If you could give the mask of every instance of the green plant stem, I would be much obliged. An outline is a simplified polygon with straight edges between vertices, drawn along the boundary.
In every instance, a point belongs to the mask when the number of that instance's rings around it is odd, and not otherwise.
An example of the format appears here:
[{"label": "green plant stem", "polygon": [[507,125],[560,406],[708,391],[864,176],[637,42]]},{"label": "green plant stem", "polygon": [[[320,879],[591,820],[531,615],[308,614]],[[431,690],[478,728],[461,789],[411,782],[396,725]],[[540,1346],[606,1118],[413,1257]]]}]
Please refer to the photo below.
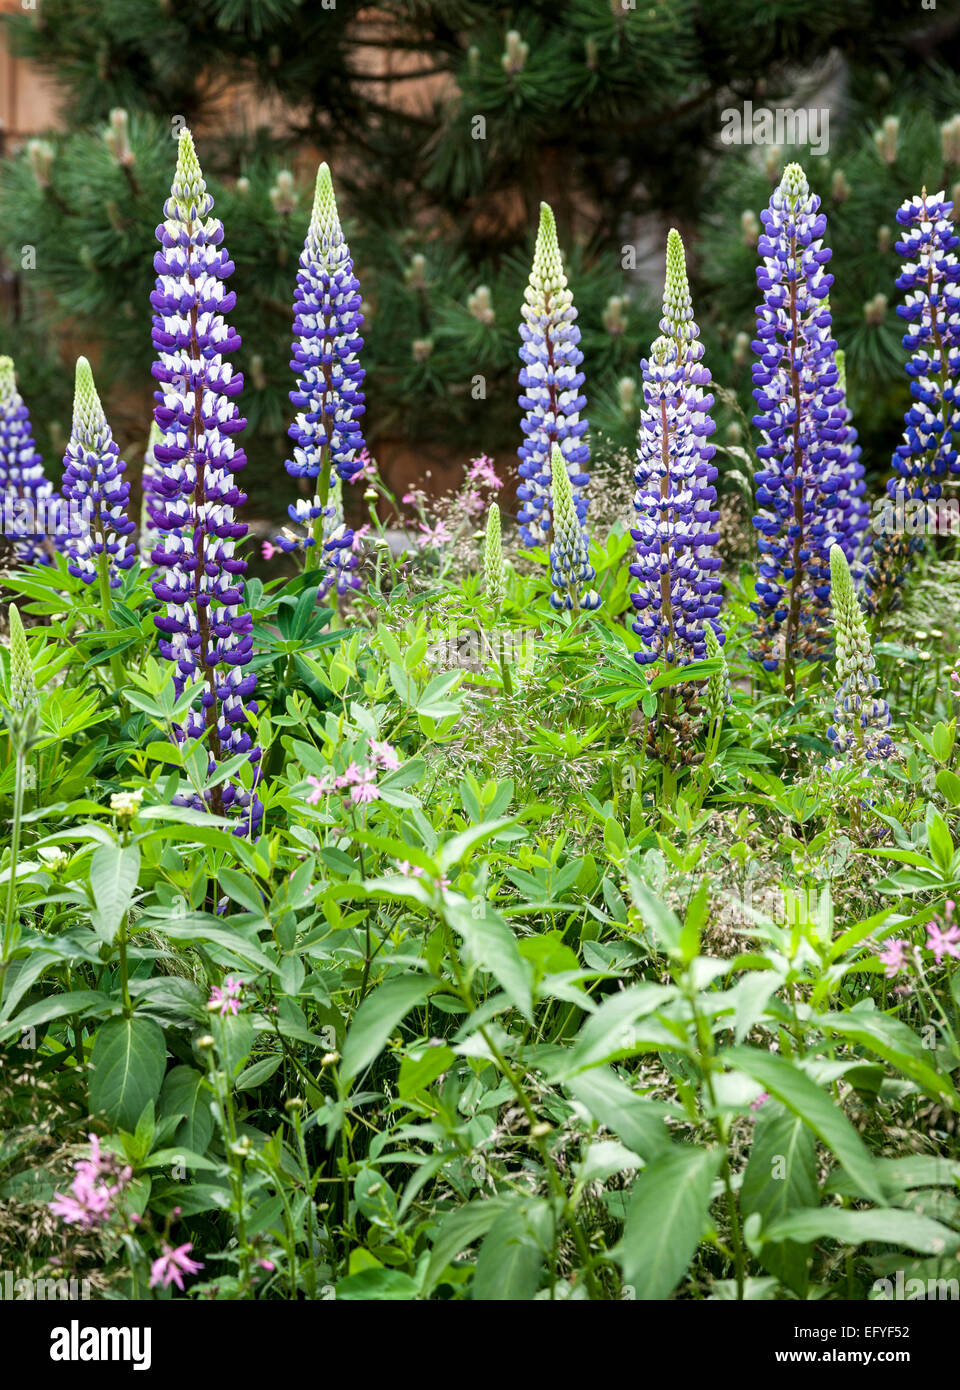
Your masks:
[{"label": "green plant stem", "polygon": [[20,844],[24,794],[26,759],[25,749],[17,748],[15,760],[15,780],[13,814],[11,834],[11,849],[8,869],[9,875],[6,904],[3,939],[2,969],[5,973],[11,955],[16,943],[14,937],[14,925],[16,894],[16,874]]}]

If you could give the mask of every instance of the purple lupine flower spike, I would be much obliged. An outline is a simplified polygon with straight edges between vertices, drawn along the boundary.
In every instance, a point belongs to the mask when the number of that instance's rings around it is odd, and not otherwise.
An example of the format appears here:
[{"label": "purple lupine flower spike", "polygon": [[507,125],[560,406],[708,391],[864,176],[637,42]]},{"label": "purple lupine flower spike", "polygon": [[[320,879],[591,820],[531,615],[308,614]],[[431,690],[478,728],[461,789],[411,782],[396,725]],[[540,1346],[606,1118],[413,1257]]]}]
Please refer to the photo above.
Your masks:
[{"label": "purple lupine flower spike", "polygon": [[9,356],[0,356],[0,505],[5,533],[13,540],[17,561],[26,564],[50,564],[50,554],[44,532],[56,530],[57,500],[51,483],[46,477],[41,456],[35,446],[28,409],[17,389],[14,362]]},{"label": "purple lupine flower spike", "polygon": [[135,564],[136,550],[130,538],[136,527],[127,515],[130,487],[123,477],[126,466],[120,457],[98,395],[88,360],[82,356],[77,359],[72,433],[64,456],[63,495],[82,516],[82,523],[65,541],[69,572],[89,585],[99,580],[102,562],[100,557],[106,556],[107,582],[110,588],[120,587],[123,572]]},{"label": "purple lupine flower spike", "polygon": [[[304,537],[283,533],[276,542],[286,552],[323,545],[329,563],[337,567],[329,537],[331,478],[348,482],[363,470],[364,443],[360,423],[365,407],[361,388],[365,373],[358,356],[362,348],[359,282],[354,274],[352,257],[342,230],[329,168],[324,162],[318,170],[312,216],[299,264],[295,294],[293,359],[289,365],[297,375],[297,387],[289,396],[299,411],[288,432],[296,445],[285,466],[292,477],[318,479],[316,497],[289,507],[290,519],[308,528]],[[345,529],[336,542],[352,547],[353,534]]]},{"label": "purple lupine flower spike", "polygon": [[856,586],[863,584],[865,576],[864,550],[870,523],[870,504],[866,495],[865,469],[861,461],[861,451],[848,402],[845,363],[845,355],[839,348],[834,355],[838,371],[837,389],[843,393],[843,400],[838,407],[842,422],[838,431],[837,443],[840,451],[838,461],[840,479],[828,517],[828,530],[840,543]]},{"label": "purple lupine flower spike", "polygon": [[827,222],[799,164],[790,164],[761,217],[765,229],[757,244],[761,262],[756,275],[764,299],[757,312],[753,395],[759,409],[753,420],[764,438],[756,453],[762,465],[755,475],[760,562],[753,610],[759,615],[758,657],[771,672],[785,662],[787,693],[794,694],[796,661],[825,657],[829,619],[830,571],[828,552],[837,536],[830,523],[837,521],[837,491],[846,484],[843,449],[847,428],[845,396],[840,388],[827,297],[834,279],[824,268],[832,253],[822,244]]},{"label": "purple lupine flower spike", "polygon": [[895,249],[905,260],[896,286],[906,292],[905,303],[896,310],[909,326],[901,342],[913,354],[906,366],[913,401],[905,416],[903,440],[891,458],[895,477],[889,479],[881,533],[869,547],[868,608],[895,606],[896,591],[909,567],[911,555],[923,547],[922,536],[916,533],[928,522],[925,514],[919,529],[913,522],[914,511],[924,512],[942,496],[941,478],[960,472],[956,443],[960,436],[960,408],[957,403],[960,380],[960,266],[954,251],[959,241],[953,217],[953,203],[945,199],[942,191],[930,196],[926,191],[904,202],[896,216],[904,232]]},{"label": "purple lupine flower spike", "polygon": [[160,536],[151,556],[158,569],[152,581],[155,595],[166,607],[156,619],[162,654],[174,663],[177,693],[194,680],[204,687],[179,737],[208,740],[210,774],[235,754],[246,753],[254,769],[250,790],[230,779],[206,794],[185,797],[188,804],[240,815],[236,833],[256,832],[263,812],[254,790],[259,780],[261,749],[253,744],[246,715],[255,712],[256,675],[243,671],[252,654],[252,619],[242,610],[245,563],[235,552],[248,527],[236,520],[235,508],[247,501],[234,476],[247,462],[235,439],[245,424],[234,401],[244,382],[223,356],[240,346],[240,338],[224,319],[236,300],[222,283],[235,269],[223,246],[223,225],[215,218],[189,130],[180,135],[177,169],[157,239],[153,340],[157,355],[152,371],[161,388],[155,394],[155,419],[163,437],[153,448],[156,465],[146,500],[151,522]]},{"label": "purple lupine flower spike", "polygon": [[587,401],[580,391],[585,378],[579,368],[584,356],[578,346],[581,334],[576,322],[577,313],[563,267],[553,213],[546,203],[541,203],[539,231],[522,313],[520,356],[524,364],[518,377],[523,393],[518,399],[525,412],[521,425],[525,438],[518,452],[520,474],[518,523],[524,543],[529,546],[549,545],[551,525],[552,453],[555,444],[559,446],[570,478],[576,512],[582,526],[586,518],[589,450],[583,439],[589,422],[579,416]]},{"label": "purple lupine flower spike", "polygon": [[631,533],[637,544],[637,558],[629,573],[640,582],[631,599],[639,616],[632,626],[644,643],[635,660],[645,664],[663,657],[669,665],[685,665],[706,656],[706,628],[711,627],[720,644],[725,637],[717,619],[721,604],[720,558],[717,553],[714,448],[708,441],[716,426],[709,414],[714,398],[708,391],[712,375],[702,364],[703,351],[689,293],[683,245],[678,232],[670,230],[667,246],[667,263],[661,332],[642,364],[644,401],[635,474],[637,526]]}]

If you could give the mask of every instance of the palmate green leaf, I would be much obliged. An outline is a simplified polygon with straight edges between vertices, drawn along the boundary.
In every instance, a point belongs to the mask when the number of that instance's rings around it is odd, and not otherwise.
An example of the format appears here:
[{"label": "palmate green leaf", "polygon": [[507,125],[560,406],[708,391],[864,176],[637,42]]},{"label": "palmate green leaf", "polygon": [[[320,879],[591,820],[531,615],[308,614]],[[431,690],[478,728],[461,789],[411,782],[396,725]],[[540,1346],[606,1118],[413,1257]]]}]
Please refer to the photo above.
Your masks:
[{"label": "palmate green leaf", "polygon": [[157,1023],[147,1018],[134,1016],[130,1018],[114,1018],[103,1024],[98,1031],[90,1058],[89,1101],[91,1113],[103,1112],[111,1122],[132,1130],[146,1104],[159,1096],[165,1068],[166,1048],[163,1032]]},{"label": "palmate green leaf", "polygon": [[744,1072],[806,1123],[831,1151],[858,1186],[860,1195],[882,1204],[885,1196],[873,1159],[857,1132],[843,1113],[798,1065],[778,1055],[743,1046],[733,1046],[722,1055],[725,1063]]},{"label": "palmate green leaf", "polygon": [[[757,1117],[749,1159],[743,1177],[740,1200],[744,1216],[758,1213],[766,1226],[797,1208],[815,1207],[818,1197],[816,1140],[813,1131],[797,1116],[768,1101]],[[764,1266],[802,1299],[806,1294],[808,1247],[787,1239],[782,1244],[767,1242],[759,1255]]]},{"label": "palmate green leaf", "polygon": [[348,1031],[344,1045],[340,1070],[342,1079],[347,1082],[351,1081],[381,1053],[394,1029],[410,1010],[425,999],[435,982],[422,976],[407,976],[388,981],[374,989],[358,1008]]},{"label": "palmate green leaf", "polygon": [[643,1169],[631,1189],[622,1238],[613,1252],[619,1263],[624,1285],[636,1300],[650,1301],[665,1299],[673,1292],[690,1264],[708,1222],[712,1188],[722,1157],[722,1150],[677,1145]]},{"label": "palmate green leaf", "polygon": [[778,1242],[783,1240],[805,1242],[827,1238],[851,1245],[874,1242],[900,1246],[926,1254],[949,1257],[955,1256],[960,1248],[960,1233],[928,1217],[906,1210],[884,1207],[863,1211],[851,1211],[836,1207],[822,1207],[809,1210],[797,1210],[777,1219],[762,1231],[764,1241]]}]

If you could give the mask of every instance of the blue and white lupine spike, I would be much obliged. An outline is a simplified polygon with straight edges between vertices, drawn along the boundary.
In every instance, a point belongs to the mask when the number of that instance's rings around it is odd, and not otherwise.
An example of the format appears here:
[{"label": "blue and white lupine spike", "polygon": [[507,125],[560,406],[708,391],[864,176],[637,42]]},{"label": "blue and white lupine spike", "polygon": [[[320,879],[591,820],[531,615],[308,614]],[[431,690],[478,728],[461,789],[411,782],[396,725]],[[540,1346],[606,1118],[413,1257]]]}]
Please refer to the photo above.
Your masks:
[{"label": "blue and white lupine spike", "polygon": [[97,392],[89,362],[82,356],[77,359],[72,430],[65,454],[62,493],[71,505],[71,516],[82,521],[75,534],[69,534],[64,544],[70,574],[88,584],[98,581],[101,554],[107,556],[108,580],[111,589],[122,584],[122,572],[130,568],[136,560],[136,549],[131,537],[136,527],[127,515],[130,487],[123,477],[126,467],[114,440]]},{"label": "blue and white lupine spike", "polygon": [[856,595],[848,564],[841,545],[831,547],[832,594],[838,685],[834,708],[834,723],[827,732],[839,756],[851,753],[858,759],[877,759],[889,756],[894,747],[888,731],[892,721],[887,701],[879,695],[880,684],[874,670],[875,664],[865,620]]},{"label": "blue and white lupine spike", "polygon": [[702,364],[703,351],[689,293],[682,240],[674,230],[669,233],[661,336],[654,341],[649,358],[642,362],[644,407],[642,411],[635,474],[637,527],[630,532],[637,544],[637,557],[629,572],[640,583],[630,598],[639,616],[633,625],[644,646],[634,657],[643,665],[663,657],[669,665],[684,665],[705,656],[708,627],[720,643],[725,637],[717,619],[723,599],[716,531],[714,446],[708,442],[716,427],[709,413],[715,399],[708,390],[712,376]]},{"label": "blue and white lupine spike", "polygon": [[554,444],[551,465],[553,526],[550,553],[551,578],[554,589],[550,596],[550,603],[556,610],[577,612],[581,609],[592,610],[600,606],[600,597],[595,591],[584,588],[597,577],[588,557],[588,539],[577,511],[570,478],[559,446]]},{"label": "blue and white lupine spike", "polygon": [[300,260],[295,293],[293,359],[289,365],[297,375],[297,388],[289,397],[299,411],[289,433],[296,446],[285,467],[292,476],[321,479],[312,520],[317,523],[328,501],[327,490],[333,470],[344,483],[350,481],[364,466],[358,455],[365,449],[360,422],[365,408],[362,387],[365,373],[358,356],[363,346],[361,297],[350,251],[342,230],[329,168],[325,162],[318,169],[312,215]]},{"label": "blue and white lupine spike", "polygon": [[0,355],[0,506],[5,534],[14,544],[17,561],[26,564],[50,564],[50,553],[45,543],[45,533],[56,531],[56,498],[51,482],[46,478],[42,458],[35,446],[28,410],[17,388],[13,358]]},{"label": "blue and white lupine spike", "polygon": [[589,422],[580,415],[587,402],[581,391],[585,376],[579,369],[583,359],[576,310],[563,267],[553,212],[542,202],[535,253],[522,311],[520,358],[524,364],[518,377],[522,391],[518,401],[525,411],[521,426],[525,439],[519,450],[521,483],[517,490],[521,505],[517,516],[522,538],[527,546],[548,545],[550,536],[552,457],[554,446],[559,446],[570,478],[576,511],[581,523],[586,519],[589,449],[583,441]]},{"label": "blue and white lupine spike", "polygon": [[829,614],[830,578],[828,552],[833,540],[829,522],[834,498],[844,479],[841,441],[846,438],[845,400],[837,386],[838,376],[827,296],[834,279],[824,268],[832,253],[822,244],[827,222],[799,164],[790,164],[761,217],[764,229],[757,246],[761,261],[756,273],[764,301],[757,309],[753,395],[759,409],[753,420],[764,438],[756,453],[762,464],[755,475],[758,515],[754,517],[761,559],[753,607],[759,618],[758,657],[771,672],[784,659],[792,672],[798,659],[823,659]]},{"label": "blue and white lupine spike", "polygon": [[318,564],[323,566],[325,573],[318,589],[318,601],[324,599],[333,588],[341,596],[349,591],[360,587],[355,533],[344,522],[342,484],[338,474],[331,481],[330,500],[325,508],[317,508],[315,498],[313,504],[303,500],[287,508],[292,522],[307,528],[307,535],[298,535],[286,528],[277,538],[277,544],[287,553],[302,549],[310,550],[316,543],[312,528],[317,517],[322,517],[322,531]]},{"label": "blue and white lupine spike", "polygon": [[[248,528],[236,519],[235,508],[247,500],[233,476],[247,461],[235,438],[246,425],[234,401],[244,382],[224,356],[240,347],[240,338],[223,317],[234,307],[235,297],[222,283],[235,269],[223,246],[223,224],[212,215],[213,199],[207,191],[189,130],[180,134],[176,174],[156,236],[162,247],[155,257],[153,342],[158,356],[151,371],[159,384],[154,415],[163,439],[153,446],[157,465],[147,503],[151,522],[160,535],[151,557],[157,568],[151,584],[165,611],[155,619],[161,653],[174,664],[177,692],[196,681],[198,701],[178,735],[186,739],[208,738],[210,775],[234,755],[245,753],[253,767],[253,788],[259,780],[261,751],[250,735],[247,713],[257,713],[255,674],[243,671],[252,656],[252,619],[242,608],[245,562],[236,555],[236,545]],[[256,832],[263,810],[255,792],[232,780],[186,798],[189,804],[239,814],[237,833]]]},{"label": "blue and white lupine spike", "polygon": [[141,510],[138,540],[141,560],[146,564],[152,563],[152,552],[160,541],[161,534],[153,523],[151,515],[151,506],[159,505],[156,499],[155,484],[163,470],[156,460],[155,449],[157,444],[161,443],[163,437],[155,419],[151,424],[141,477]]},{"label": "blue and white lupine spike", "polygon": [[873,542],[869,577],[869,607],[885,592],[887,603],[909,567],[911,555],[924,546],[921,535],[899,529],[908,504],[923,504],[919,511],[942,496],[941,480],[948,474],[960,473],[957,448],[960,431],[958,388],[960,376],[960,269],[955,252],[959,240],[953,216],[953,204],[940,192],[930,196],[925,191],[904,202],[895,216],[904,231],[895,248],[905,260],[896,286],[905,292],[905,303],[896,309],[909,325],[902,341],[912,356],[906,365],[913,402],[905,415],[904,438],[892,457],[894,476],[887,484],[889,525]]}]

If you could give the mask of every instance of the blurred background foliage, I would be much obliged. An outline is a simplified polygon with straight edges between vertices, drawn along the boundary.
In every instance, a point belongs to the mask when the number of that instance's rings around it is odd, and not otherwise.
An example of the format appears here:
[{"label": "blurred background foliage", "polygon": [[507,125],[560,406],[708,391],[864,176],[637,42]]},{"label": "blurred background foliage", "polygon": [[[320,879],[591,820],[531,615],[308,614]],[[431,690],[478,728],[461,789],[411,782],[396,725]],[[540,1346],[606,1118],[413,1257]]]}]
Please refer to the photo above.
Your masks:
[{"label": "blurred background foliage", "polygon": [[[323,0],[44,0],[42,7],[7,18],[15,50],[53,76],[62,102],[58,128],[9,152],[0,169],[0,255],[4,277],[0,350],[13,352],[44,455],[55,477],[69,425],[70,353],[90,344],[118,438],[135,466],[145,444],[150,411],[150,309],[154,233],[173,172],[173,132],[191,123],[234,262],[250,464],[246,485],[263,510],[283,511],[278,481],[287,452],[290,304],[318,158],[330,161],[366,304],[367,437],[389,480],[401,487],[430,471],[433,487],[452,481],[468,456],[487,451],[508,466],[518,445],[517,327],[540,199],[556,210],[583,332],[589,416],[597,445],[610,451],[632,446],[637,424],[639,363],[656,331],[664,235],[675,224],[687,242],[696,310],[717,384],[734,389],[748,417],[758,218],[784,163],[799,157],[826,206],[836,282],[831,299],[867,465],[878,482],[886,470],[908,396],[896,313],[896,208],[922,186],[950,189],[960,178],[960,144],[940,129],[960,108],[960,15],[955,5],[926,10],[915,0],[539,0],[510,5],[478,0],[383,0],[376,8]],[[722,112],[748,100],[764,108],[814,106],[829,110],[829,152],[720,144]],[[732,399],[723,398],[720,440],[746,442]],[[129,113],[125,133],[111,112]]]}]

